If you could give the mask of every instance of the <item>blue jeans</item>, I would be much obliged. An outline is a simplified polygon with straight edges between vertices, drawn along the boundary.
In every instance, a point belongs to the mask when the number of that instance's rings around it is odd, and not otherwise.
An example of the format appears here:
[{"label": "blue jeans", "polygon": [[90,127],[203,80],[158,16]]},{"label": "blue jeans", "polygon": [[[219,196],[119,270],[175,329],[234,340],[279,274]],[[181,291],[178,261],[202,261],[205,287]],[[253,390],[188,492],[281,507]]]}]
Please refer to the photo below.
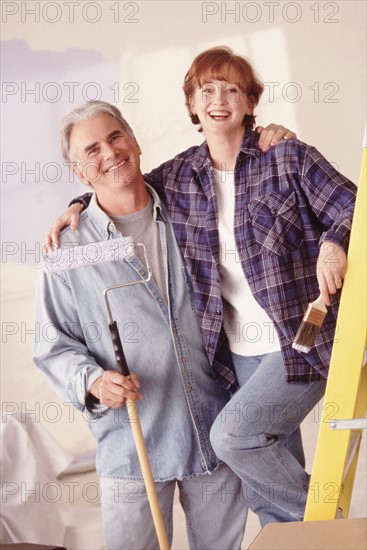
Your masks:
[{"label": "blue jeans", "polygon": [[304,463],[297,458],[302,454],[299,449],[299,428],[300,424],[321,398],[325,392],[326,380],[307,383],[286,383],[281,352],[274,353],[253,357],[245,357],[232,354],[237,376],[241,387],[218,416],[212,427],[210,436],[213,447],[218,457],[229,465],[232,470],[241,478],[244,497],[248,505],[258,516],[262,526],[274,522],[301,521],[303,518],[309,482],[309,477],[304,468]]},{"label": "blue jeans", "polygon": [[[185,513],[187,532],[190,548],[200,550],[239,550],[243,537],[248,509],[243,497],[240,479],[223,463],[214,473],[194,477],[180,481],[168,481],[155,483],[169,542],[172,545],[173,527],[172,521],[174,492],[177,485],[181,505]],[[118,478],[100,478],[101,498],[105,537],[108,550],[143,550],[158,549],[159,547],[143,482]]]}]

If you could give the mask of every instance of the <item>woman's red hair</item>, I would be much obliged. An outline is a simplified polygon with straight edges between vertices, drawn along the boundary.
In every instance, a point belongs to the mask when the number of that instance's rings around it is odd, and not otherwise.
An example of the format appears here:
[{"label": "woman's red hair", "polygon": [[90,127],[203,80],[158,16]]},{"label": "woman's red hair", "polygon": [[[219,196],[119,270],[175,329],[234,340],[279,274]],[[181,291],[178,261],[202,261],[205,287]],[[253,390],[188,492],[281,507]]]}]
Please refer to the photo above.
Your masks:
[{"label": "woman's red hair", "polygon": [[[206,78],[210,77],[216,80],[220,80],[229,81],[237,84],[241,90],[251,102],[254,108],[258,103],[264,88],[263,84],[256,74],[250,63],[242,56],[236,54],[228,47],[222,46],[209,49],[198,55],[194,60],[185,76],[184,81],[183,88],[185,95],[185,101],[191,120],[193,124],[200,124],[199,118],[191,112],[190,103],[190,99],[193,95],[196,88],[201,88]],[[245,127],[253,128],[255,124],[255,116],[253,114],[244,116],[244,123]]]}]

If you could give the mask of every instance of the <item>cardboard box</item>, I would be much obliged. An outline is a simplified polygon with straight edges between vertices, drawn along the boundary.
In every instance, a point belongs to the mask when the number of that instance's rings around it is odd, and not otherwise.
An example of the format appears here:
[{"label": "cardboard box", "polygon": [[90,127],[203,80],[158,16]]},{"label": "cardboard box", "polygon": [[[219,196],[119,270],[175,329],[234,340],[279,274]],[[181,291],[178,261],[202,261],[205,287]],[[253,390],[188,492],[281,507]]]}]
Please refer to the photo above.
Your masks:
[{"label": "cardboard box", "polygon": [[367,550],[367,518],[347,519],[297,522],[270,524],[266,525],[257,536],[250,546],[248,550]]}]

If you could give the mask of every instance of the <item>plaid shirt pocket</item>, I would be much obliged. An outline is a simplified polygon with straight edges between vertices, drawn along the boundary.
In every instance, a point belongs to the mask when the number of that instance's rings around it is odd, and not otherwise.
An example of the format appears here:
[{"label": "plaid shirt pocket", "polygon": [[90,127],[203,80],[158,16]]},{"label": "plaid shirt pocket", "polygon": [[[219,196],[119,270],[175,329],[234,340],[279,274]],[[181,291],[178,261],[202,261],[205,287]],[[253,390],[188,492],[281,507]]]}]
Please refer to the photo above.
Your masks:
[{"label": "plaid shirt pocket", "polygon": [[249,203],[248,209],[252,224],[254,237],[260,246],[261,253],[269,255],[283,255],[288,254],[299,248],[303,240],[302,222],[300,216],[295,193],[291,190],[283,193],[279,192],[273,192],[258,197]]}]

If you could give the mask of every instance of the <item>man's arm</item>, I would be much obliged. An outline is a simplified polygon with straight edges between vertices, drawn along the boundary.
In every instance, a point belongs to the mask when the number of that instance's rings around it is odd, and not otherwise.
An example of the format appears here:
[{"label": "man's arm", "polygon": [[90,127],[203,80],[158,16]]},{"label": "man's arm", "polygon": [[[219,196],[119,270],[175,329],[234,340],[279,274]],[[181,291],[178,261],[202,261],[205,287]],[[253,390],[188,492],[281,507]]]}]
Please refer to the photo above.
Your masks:
[{"label": "man's arm", "polygon": [[143,396],[136,391],[140,388],[140,383],[136,374],[132,372],[129,378],[128,378],[113,370],[108,370],[92,384],[89,390],[89,394],[91,395],[101,403],[109,408],[118,408],[124,405],[128,398],[136,400],[140,400]]},{"label": "man's arm", "polygon": [[114,408],[122,406],[127,398],[140,399],[142,395],[138,394],[139,382],[134,374],[129,379],[114,370],[105,370],[95,360],[88,349],[70,289],[65,278],[40,272],[37,279],[36,296],[36,321],[39,325],[39,331],[40,337],[36,340],[34,350],[34,361],[37,366],[45,375],[58,394],[64,401],[73,403],[75,407],[82,411],[87,408],[90,414],[97,417],[104,413],[109,408]]}]

